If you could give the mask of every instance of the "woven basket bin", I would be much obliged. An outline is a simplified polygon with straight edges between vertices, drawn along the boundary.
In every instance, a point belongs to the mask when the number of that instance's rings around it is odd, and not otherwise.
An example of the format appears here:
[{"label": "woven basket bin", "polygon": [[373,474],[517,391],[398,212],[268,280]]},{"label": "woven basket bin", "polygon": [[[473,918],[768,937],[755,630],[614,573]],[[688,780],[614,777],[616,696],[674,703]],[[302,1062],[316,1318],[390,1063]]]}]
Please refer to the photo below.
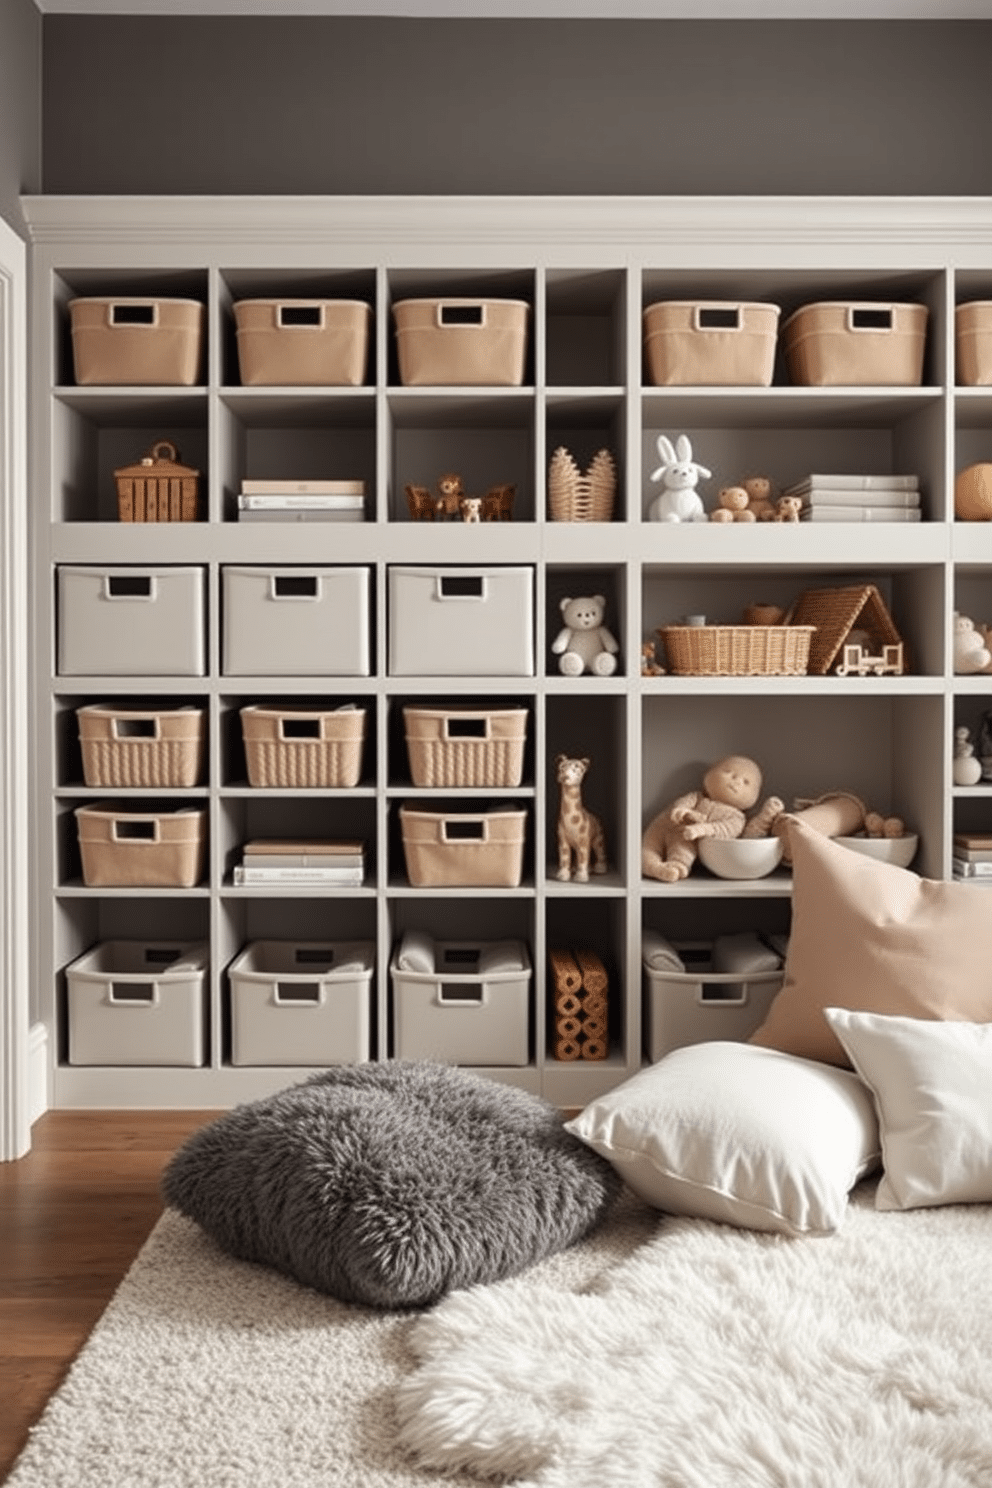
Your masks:
[{"label": "woven basket bin", "polygon": [[411,706],[403,709],[411,777],[417,788],[458,787],[518,787],[522,777],[528,713],[526,709],[486,709],[482,710],[417,708]]},{"label": "woven basket bin", "polygon": [[261,788],[352,788],[359,783],[366,728],[366,710],[360,707],[325,711],[278,708],[250,705],[240,709],[249,785]]},{"label": "woven basket bin", "polygon": [[571,454],[561,446],[554,453],[549,467],[548,484],[548,502],[550,519],[554,521],[612,521],[616,491],[616,471],[613,458],[608,450],[602,449],[595,455],[586,472],[580,472]]},{"label": "woven basket bin", "polygon": [[103,788],[191,788],[199,783],[204,757],[204,709],[189,707],[160,710],[127,709],[101,705],[87,705],[76,710],[82,756],[84,782],[87,786]]},{"label": "woven basket bin", "polygon": [[811,641],[815,626],[669,626],[660,628],[658,632],[665,644],[669,669],[675,675],[735,676],[806,675]]}]

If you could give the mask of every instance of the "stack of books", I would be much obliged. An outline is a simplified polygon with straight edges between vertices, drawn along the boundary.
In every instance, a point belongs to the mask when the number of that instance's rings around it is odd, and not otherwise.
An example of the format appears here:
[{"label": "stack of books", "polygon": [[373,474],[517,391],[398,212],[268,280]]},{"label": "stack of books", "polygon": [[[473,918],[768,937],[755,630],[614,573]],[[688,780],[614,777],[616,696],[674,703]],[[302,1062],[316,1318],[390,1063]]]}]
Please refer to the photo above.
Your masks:
[{"label": "stack of books", "polygon": [[956,833],[953,839],[953,872],[955,879],[962,879],[974,883],[992,886],[992,833]]},{"label": "stack of books", "polygon": [[244,479],[238,498],[238,521],[363,521],[365,514],[365,483],[361,480],[310,479],[294,480],[266,479]]},{"label": "stack of books", "polygon": [[233,881],[236,886],[312,883],[333,886],[360,886],[364,880],[364,861],[365,843],[359,840],[272,840],[260,839],[244,843],[242,863],[234,867]]},{"label": "stack of books", "polygon": [[800,520],[818,522],[916,522],[921,520],[919,477],[914,475],[811,474],[782,493],[801,498]]}]

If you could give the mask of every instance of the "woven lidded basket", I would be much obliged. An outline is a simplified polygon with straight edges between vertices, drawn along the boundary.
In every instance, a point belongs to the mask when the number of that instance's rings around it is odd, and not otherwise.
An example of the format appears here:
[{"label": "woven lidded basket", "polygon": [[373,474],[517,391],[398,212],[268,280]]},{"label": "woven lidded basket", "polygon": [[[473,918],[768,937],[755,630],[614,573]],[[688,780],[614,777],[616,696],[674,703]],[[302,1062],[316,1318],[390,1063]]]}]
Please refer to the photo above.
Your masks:
[{"label": "woven lidded basket", "polygon": [[569,451],[562,446],[555,450],[549,468],[548,485],[549,518],[554,521],[608,521],[612,520],[616,491],[616,469],[612,454],[603,448],[593,458],[586,472],[581,472]]},{"label": "woven lidded basket", "polygon": [[665,644],[670,672],[677,675],[735,676],[750,675],[805,675],[815,626],[729,626],[666,626],[657,630]]}]

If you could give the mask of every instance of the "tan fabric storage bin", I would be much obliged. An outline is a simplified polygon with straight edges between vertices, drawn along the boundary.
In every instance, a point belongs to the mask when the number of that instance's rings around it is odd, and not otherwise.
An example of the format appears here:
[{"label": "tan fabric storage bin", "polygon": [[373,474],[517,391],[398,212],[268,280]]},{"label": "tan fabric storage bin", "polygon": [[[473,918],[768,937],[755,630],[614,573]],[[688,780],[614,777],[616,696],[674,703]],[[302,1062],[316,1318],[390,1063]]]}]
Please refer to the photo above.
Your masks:
[{"label": "tan fabric storage bin", "polygon": [[240,709],[249,783],[252,787],[327,788],[349,788],[357,785],[360,777],[366,726],[366,709],[352,706],[329,710],[316,710],[248,705]]},{"label": "tan fabric storage bin", "polygon": [[203,356],[204,305],[192,299],[127,296],[115,298],[83,297],[69,302],[75,378],[79,385],[193,385],[200,381]]},{"label": "tan fabric storage bin", "polygon": [[400,379],[404,385],[522,385],[524,374],[529,306],[525,301],[502,299],[479,300],[463,298],[413,299],[396,302],[394,307]]},{"label": "tan fabric storage bin", "polygon": [[432,1059],[460,1065],[525,1066],[529,1058],[529,1010],[531,967],[527,947],[521,942],[508,942],[499,949],[512,953],[519,965],[501,970],[484,970],[488,945],[468,942],[438,942],[435,946],[435,970],[422,972],[402,968],[395,954],[390,966],[396,1059]]},{"label": "tan fabric storage bin", "polygon": [[248,945],[229,966],[231,1005],[232,1064],[236,1066],[325,1066],[368,1061],[370,1054],[370,993],[374,962],[373,942],[338,942],[259,940]]},{"label": "tan fabric storage bin", "polygon": [[206,858],[207,811],[203,809],[182,808],[147,813],[118,809],[108,802],[75,808],[84,885],[99,887],[166,887],[189,888],[201,882]]},{"label": "tan fabric storage bin", "polygon": [[199,783],[203,764],[205,709],[188,706],[171,709],[145,710],[91,704],[76,710],[85,785],[100,788],[192,788]]},{"label": "tan fabric storage bin", "polygon": [[956,340],[956,382],[963,386],[992,386],[992,301],[975,301],[958,305],[955,314]]},{"label": "tan fabric storage bin", "polygon": [[782,344],[791,381],[800,385],[831,386],[919,385],[922,379],[928,312],[927,306],[913,303],[819,302],[800,308],[782,324]]},{"label": "tan fabric storage bin", "polygon": [[413,887],[459,886],[516,887],[520,885],[527,814],[525,810],[507,809],[479,813],[432,811],[402,806],[399,813],[408,878]]},{"label": "tan fabric storage bin", "polygon": [[403,709],[412,783],[418,787],[517,787],[521,783],[527,726],[527,709],[423,708],[410,706]]},{"label": "tan fabric storage bin", "polygon": [[357,386],[364,382],[367,367],[371,308],[365,301],[317,299],[250,299],[233,304],[241,382],[245,385],[302,385]]},{"label": "tan fabric storage bin", "polygon": [[746,1041],[764,1020],[783,982],[782,969],[758,972],[713,972],[709,958],[710,947],[692,942],[676,946],[688,968],[685,972],[661,971],[645,963],[644,1047],[647,1058],[654,1063],[676,1048],[708,1041]]},{"label": "tan fabric storage bin", "polygon": [[205,943],[114,940],[98,944],[67,967],[68,1055],[70,1065],[145,1066],[202,1066],[205,1062],[209,946]]},{"label": "tan fabric storage bin", "polygon": [[699,301],[662,301],[645,308],[643,318],[647,379],[653,385],[742,386],[768,386],[772,382],[780,307],[764,302]]}]

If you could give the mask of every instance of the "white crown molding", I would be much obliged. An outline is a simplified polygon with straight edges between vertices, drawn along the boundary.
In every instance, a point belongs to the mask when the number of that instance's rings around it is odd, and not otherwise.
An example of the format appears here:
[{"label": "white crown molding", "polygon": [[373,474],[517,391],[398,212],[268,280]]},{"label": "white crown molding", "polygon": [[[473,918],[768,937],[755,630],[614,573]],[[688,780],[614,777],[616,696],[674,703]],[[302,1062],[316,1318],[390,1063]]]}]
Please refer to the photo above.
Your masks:
[{"label": "white crown molding", "polygon": [[671,19],[778,20],[924,19],[931,20],[979,19],[992,18],[992,0],[613,0],[610,4],[591,0],[404,0],[263,0],[33,0],[43,14],[142,16],[373,16],[428,19],[455,18],[661,20]]}]

